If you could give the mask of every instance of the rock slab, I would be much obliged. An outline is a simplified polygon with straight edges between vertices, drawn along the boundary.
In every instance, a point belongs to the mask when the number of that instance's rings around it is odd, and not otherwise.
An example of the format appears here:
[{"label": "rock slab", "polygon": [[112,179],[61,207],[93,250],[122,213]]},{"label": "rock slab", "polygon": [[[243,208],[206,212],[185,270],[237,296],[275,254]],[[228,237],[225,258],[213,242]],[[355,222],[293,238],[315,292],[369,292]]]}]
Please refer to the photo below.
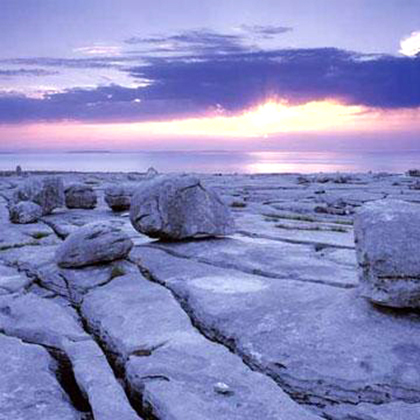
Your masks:
[{"label": "rock slab", "polygon": [[1,377],[0,386],[0,420],[9,420],[13,419],[26,420],[38,419],[49,420],[77,420],[81,417],[73,408],[60,386],[52,370],[54,362],[45,349],[36,345],[26,344],[17,339],[0,335],[0,373]]}]

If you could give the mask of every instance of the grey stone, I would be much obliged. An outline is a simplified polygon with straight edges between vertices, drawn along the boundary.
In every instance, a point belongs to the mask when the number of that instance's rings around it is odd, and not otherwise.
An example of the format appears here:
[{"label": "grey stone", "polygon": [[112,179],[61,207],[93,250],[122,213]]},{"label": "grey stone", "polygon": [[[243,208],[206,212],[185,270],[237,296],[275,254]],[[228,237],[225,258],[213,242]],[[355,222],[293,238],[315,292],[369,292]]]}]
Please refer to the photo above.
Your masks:
[{"label": "grey stone", "polygon": [[74,209],[92,209],[96,207],[97,203],[97,195],[92,187],[84,184],[79,183],[75,183],[65,188],[65,201],[67,208]]},{"label": "grey stone", "polygon": [[87,397],[96,420],[133,420],[138,418],[128,401],[121,386],[115,377],[104,354],[96,343],[82,328],[75,312],[64,308],[50,299],[43,299],[31,293],[26,295],[13,298],[5,302],[0,302],[0,328],[8,334],[30,342],[61,350],[67,356],[71,363],[77,384]]},{"label": "grey stone", "polygon": [[4,336],[0,334],[0,420],[32,420],[36,419],[49,420],[81,420],[80,415],[74,410],[60,386],[52,370],[54,362],[45,349],[36,345],[26,344],[18,339]]},{"label": "grey stone", "polygon": [[[81,309],[91,328],[102,337],[107,346],[125,367],[128,382],[132,390],[141,393],[144,406],[153,408],[153,413],[157,418],[179,420],[209,420],[218,419],[235,420],[250,419],[314,420],[318,418],[295,403],[269,378],[248,368],[239,357],[231,353],[224,347],[208,340],[195,330],[186,314],[165,288],[148,281],[138,273],[117,278],[107,285],[92,291],[85,297]],[[233,393],[229,395],[215,392],[214,386],[219,382],[226,384]]]},{"label": "grey stone", "polygon": [[156,177],[158,175],[158,171],[154,168],[153,167],[149,167],[146,173],[146,178],[149,179]]},{"label": "grey stone", "polygon": [[185,175],[179,176],[160,176],[140,185],[133,197],[130,212],[130,218],[133,225],[136,230],[150,237],[168,240],[180,240],[196,238],[228,235],[234,232],[234,223],[229,209],[214,190],[205,188],[197,177]]},{"label": "grey stone", "polygon": [[420,205],[397,200],[380,200],[369,203],[362,207],[355,217],[354,230],[359,269],[360,288],[361,294],[377,304],[399,308],[420,308],[420,255],[418,251],[420,244]]},{"label": "grey stone", "polygon": [[130,209],[130,205],[132,197],[134,193],[134,187],[126,185],[110,185],[105,190],[105,201],[108,205],[113,211],[126,211]]},{"label": "grey stone", "polygon": [[219,394],[226,395],[233,395],[234,393],[234,391],[226,384],[222,382],[219,382],[214,385],[214,391]]},{"label": "grey stone", "polygon": [[[224,343],[252,366],[271,377],[296,400],[319,412],[318,407],[340,404],[380,404],[395,401],[404,401],[408,403],[420,403],[420,378],[416,363],[420,350],[420,318],[417,314],[405,315],[379,311],[363,298],[358,297],[356,289],[348,290],[321,284],[273,279],[174,257],[149,247],[137,247],[129,256],[157,281],[170,289],[193,319],[194,323],[211,338]],[[223,381],[234,389],[229,381]]]},{"label": "grey stone", "polygon": [[48,215],[55,209],[64,206],[64,185],[62,179],[59,177],[45,177],[47,178],[39,179],[35,178],[26,180],[23,185],[18,188],[13,197],[13,201],[17,203],[21,201],[32,201],[41,206],[43,215]]},{"label": "grey stone", "polygon": [[11,267],[4,266],[3,264],[0,264],[0,295],[15,292],[29,285],[30,281],[25,275],[20,273],[15,269]]},{"label": "grey stone", "polygon": [[336,285],[349,288],[358,284],[356,264],[343,265],[319,256],[312,245],[291,244],[284,242],[253,238],[235,236],[231,238],[211,239],[204,241],[194,241],[174,243],[165,243],[153,244],[153,246],[164,250],[171,255],[203,262],[225,268],[233,268],[251,274],[259,274],[267,277],[290,280],[295,280]]},{"label": "grey stone", "polygon": [[9,208],[9,215],[11,223],[22,224],[26,224],[33,223],[37,222],[42,215],[42,208],[37,204],[33,202],[27,201],[22,201],[16,204],[12,204]]},{"label": "grey stone", "polygon": [[129,237],[119,229],[108,223],[99,222],[85,225],[67,237],[65,241],[58,247],[56,254],[56,260],[58,265],[63,268],[79,267],[109,262],[116,260],[125,258],[131,250],[133,244]]},{"label": "grey stone", "polygon": [[407,175],[413,177],[420,177],[420,170],[418,169],[411,169],[407,171]]}]

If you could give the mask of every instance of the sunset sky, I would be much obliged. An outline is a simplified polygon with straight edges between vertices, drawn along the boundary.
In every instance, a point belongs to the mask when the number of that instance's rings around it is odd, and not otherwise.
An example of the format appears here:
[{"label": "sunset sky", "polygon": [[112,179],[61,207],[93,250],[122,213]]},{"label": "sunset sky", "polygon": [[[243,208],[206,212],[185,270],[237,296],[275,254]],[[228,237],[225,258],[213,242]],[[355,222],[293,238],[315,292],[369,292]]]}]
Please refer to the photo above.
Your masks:
[{"label": "sunset sky", "polygon": [[291,148],[420,149],[420,0],[123,0],[0,0],[0,150],[117,150],[286,149]]}]

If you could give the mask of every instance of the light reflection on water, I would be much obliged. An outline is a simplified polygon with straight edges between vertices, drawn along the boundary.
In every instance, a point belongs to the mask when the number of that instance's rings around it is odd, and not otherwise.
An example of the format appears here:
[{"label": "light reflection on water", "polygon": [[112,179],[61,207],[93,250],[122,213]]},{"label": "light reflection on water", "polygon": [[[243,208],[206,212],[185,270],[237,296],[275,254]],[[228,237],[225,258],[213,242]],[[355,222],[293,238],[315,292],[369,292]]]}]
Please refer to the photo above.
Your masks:
[{"label": "light reflection on water", "polygon": [[420,151],[404,152],[365,152],[361,153],[349,152],[284,152],[263,151],[259,152],[159,152],[103,153],[40,153],[0,154],[0,170],[13,170],[19,164],[25,170],[87,171],[102,172],[145,172],[151,165],[161,172],[168,172],[251,173],[298,172],[302,173],[321,172],[365,172],[372,171],[403,172],[411,168],[420,168]]}]

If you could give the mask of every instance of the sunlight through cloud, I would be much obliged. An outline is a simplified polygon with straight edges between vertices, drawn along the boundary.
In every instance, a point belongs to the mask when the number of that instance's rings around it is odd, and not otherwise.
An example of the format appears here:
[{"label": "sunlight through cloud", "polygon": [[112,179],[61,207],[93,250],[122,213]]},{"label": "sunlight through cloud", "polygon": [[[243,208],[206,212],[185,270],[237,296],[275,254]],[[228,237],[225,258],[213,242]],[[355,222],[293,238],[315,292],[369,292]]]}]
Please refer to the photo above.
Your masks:
[{"label": "sunlight through cloud", "polygon": [[404,38],[400,43],[400,50],[399,52],[404,55],[411,57],[413,57],[420,53],[420,31],[416,31],[411,33],[408,37]]}]

